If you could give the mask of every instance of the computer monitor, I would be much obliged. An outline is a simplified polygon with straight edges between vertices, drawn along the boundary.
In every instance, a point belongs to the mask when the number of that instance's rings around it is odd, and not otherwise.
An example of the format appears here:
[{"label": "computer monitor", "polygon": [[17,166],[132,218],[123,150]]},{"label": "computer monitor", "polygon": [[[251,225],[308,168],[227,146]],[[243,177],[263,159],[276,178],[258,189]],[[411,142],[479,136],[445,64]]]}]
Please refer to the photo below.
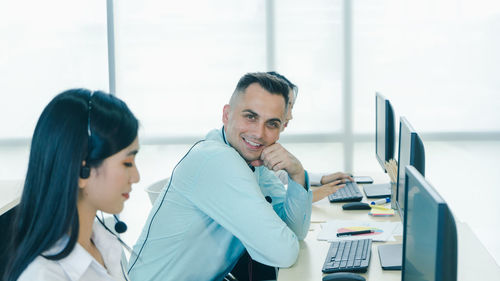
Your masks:
[{"label": "computer monitor", "polygon": [[[395,138],[394,111],[389,101],[379,93],[376,93],[376,134],[375,143],[376,157],[384,172],[386,172],[385,165],[386,162],[394,158],[395,144]],[[392,192],[391,183],[384,183],[382,184],[376,184],[364,185],[363,190],[367,197],[368,198],[385,198],[391,196]]]},{"label": "computer monitor", "polygon": [[407,166],[405,173],[405,185],[406,189],[405,196],[406,205],[404,222],[402,280],[405,281],[423,280],[430,281],[457,281],[457,231],[454,218],[447,204],[435,190],[414,167]]},{"label": "computer monitor", "polygon": [[394,158],[395,146],[395,124],[394,111],[389,100],[387,99],[379,93],[376,93],[376,147],[375,145],[376,153],[376,157],[385,172],[385,162],[390,160],[390,159]]},{"label": "computer monitor", "polygon": [[405,172],[404,168],[409,165],[414,167],[423,175],[425,175],[425,153],[422,140],[405,117],[401,117],[400,120],[398,154],[398,171],[396,195],[396,204],[400,217],[403,218],[405,206],[404,204],[405,192]]}]

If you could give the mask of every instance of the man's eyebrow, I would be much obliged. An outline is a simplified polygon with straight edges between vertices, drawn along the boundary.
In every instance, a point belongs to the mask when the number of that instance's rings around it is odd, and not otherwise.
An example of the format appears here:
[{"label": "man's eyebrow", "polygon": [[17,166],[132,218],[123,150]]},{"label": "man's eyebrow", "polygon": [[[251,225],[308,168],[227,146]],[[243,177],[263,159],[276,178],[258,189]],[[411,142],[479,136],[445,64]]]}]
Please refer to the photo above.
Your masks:
[{"label": "man's eyebrow", "polygon": [[252,110],[250,109],[246,109],[241,112],[244,112],[251,113],[251,114],[259,116],[259,114],[258,114]]},{"label": "man's eyebrow", "polygon": [[281,124],[282,123],[281,119],[277,118],[273,118],[266,120],[267,123],[278,122]]}]

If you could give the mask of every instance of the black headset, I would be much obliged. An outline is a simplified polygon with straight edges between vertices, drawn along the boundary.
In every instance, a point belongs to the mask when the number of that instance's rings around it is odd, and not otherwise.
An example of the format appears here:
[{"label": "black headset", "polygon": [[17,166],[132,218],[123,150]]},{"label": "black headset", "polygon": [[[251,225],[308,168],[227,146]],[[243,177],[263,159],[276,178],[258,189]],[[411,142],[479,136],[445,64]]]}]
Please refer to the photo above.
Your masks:
[{"label": "black headset", "polygon": [[89,178],[90,176],[90,168],[88,162],[91,149],[91,137],[92,135],[90,122],[91,118],[92,101],[91,100],[93,94],[92,90],[89,95],[88,108],[87,131],[88,135],[87,154],[85,161],[85,165],[81,167],[80,172],[80,178],[85,179]]},{"label": "black headset", "polygon": [[[91,116],[92,103],[91,99],[94,92],[92,90],[89,95],[88,108],[87,130],[88,136],[88,148],[87,155],[85,161],[85,165],[82,166],[80,170],[80,178],[84,179],[88,179],[90,176],[90,168],[88,162],[91,150],[91,137],[92,135],[90,122],[91,120]],[[121,234],[127,230],[127,225],[122,221],[115,215],[113,213],[113,216],[116,222],[114,228],[117,233]],[[127,244],[123,242],[119,236],[114,233],[105,225],[103,220],[102,220],[96,215],[97,219],[104,228],[118,239],[119,242],[127,248],[127,250],[132,251]],[[123,276],[126,281],[128,281],[127,275],[126,275],[124,270],[124,266],[120,260],[120,265]]]},{"label": "black headset", "polygon": [[[85,179],[89,178],[90,176],[90,168],[88,163],[89,157],[91,150],[91,138],[92,136],[90,120],[91,122],[91,115],[92,103],[91,99],[93,95],[94,91],[91,91],[89,95],[88,108],[87,130],[88,136],[88,149],[87,155],[85,161],[85,165],[82,166],[80,170],[80,178]],[[127,225],[122,221],[115,215],[112,216],[114,217],[116,222],[114,227],[116,232],[119,233],[124,233],[127,229]]]},{"label": "black headset", "polygon": [[[110,233],[117,238],[120,243],[132,254],[133,252],[133,250],[117,235],[108,228],[104,222],[104,217],[102,217],[102,221],[96,214],[96,217],[100,224]],[[121,260],[120,261],[120,265],[123,276],[126,281],[129,281],[125,272],[124,267],[124,266]],[[118,233],[122,233],[116,229],[118,224],[120,223],[120,222],[124,224],[123,222],[119,221],[115,214],[113,215],[117,222],[115,225],[115,229]],[[126,229],[126,224],[125,226],[125,231]],[[102,212],[101,210],[101,214],[102,216]]]}]

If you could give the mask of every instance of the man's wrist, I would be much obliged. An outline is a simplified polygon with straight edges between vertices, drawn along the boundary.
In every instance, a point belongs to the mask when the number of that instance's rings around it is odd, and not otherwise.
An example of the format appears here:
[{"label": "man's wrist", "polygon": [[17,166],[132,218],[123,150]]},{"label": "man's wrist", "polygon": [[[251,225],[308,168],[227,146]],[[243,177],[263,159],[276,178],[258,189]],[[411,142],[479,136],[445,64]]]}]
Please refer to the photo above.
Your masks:
[{"label": "man's wrist", "polygon": [[302,185],[305,185],[305,173],[303,170],[302,173],[298,173],[292,176],[292,179],[296,182]]},{"label": "man's wrist", "polygon": [[306,172],[303,168],[302,171],[303,172],[298,172],[292,175],[290,175],[290,178],[297,183],[301,185],[307,190],[308,190],[307,182],[306,177]]}]

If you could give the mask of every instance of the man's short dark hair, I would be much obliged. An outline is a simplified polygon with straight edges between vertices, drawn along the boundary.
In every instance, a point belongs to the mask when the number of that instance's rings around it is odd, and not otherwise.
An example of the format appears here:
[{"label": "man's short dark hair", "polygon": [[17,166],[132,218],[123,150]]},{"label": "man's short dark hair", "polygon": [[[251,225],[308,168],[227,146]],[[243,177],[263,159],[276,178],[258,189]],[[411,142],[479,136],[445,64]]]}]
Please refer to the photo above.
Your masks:
[{"label": "man's short dark hair", "polygon": [[293,92],[295,96],[296,97],[298,93],[298,87],[294,84],[288,79],[284,76],[279,73],[273,71],[266,72],[271,75],[281,79],[287,83],[289,87]]},{"label": "man's short dark hair", "polygon": [[264,72],[255,72],[253,73],[248,73],[241,77],[231,97],[230,104],[234,101],[235,97],[239,95],[244,93],[248,86],[254,83],[258,83],[261,87],[270,93],[283,96],[285,103],[286,111],[288,107],[289,95],[289,87],[286,82],[279,78]]}]

